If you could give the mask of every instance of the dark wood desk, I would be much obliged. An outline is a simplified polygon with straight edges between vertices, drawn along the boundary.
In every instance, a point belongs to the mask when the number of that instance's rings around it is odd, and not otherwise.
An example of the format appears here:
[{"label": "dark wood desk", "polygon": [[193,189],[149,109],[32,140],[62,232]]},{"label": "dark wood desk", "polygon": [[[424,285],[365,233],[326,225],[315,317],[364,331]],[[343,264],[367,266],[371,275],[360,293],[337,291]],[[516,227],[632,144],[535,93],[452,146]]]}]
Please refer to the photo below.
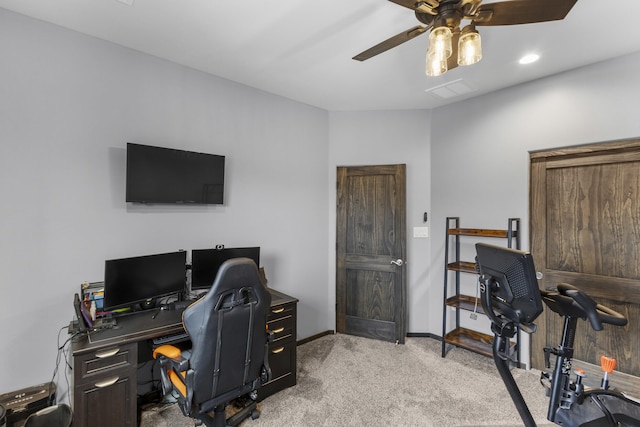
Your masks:
[{"label": "dark wood desk", "polygon": [[[115,328],[95,332],[74,338],[72,343],[73,363],[73,395],[74,427],[88,427],[137,426],[137,374],[139,351],[148,351],[147,342],[154,338],[182,332],[182,310],[162,310],[154,309],[118,316]],[[274,340],[269,345],[269,362],[272,369],[273,379],[258,391],[259,401],[285,388],[296,384],[296,337],[297,299],[269,288],[272,297],[271,308],[268,320],[269,328],[274,334]]]}]

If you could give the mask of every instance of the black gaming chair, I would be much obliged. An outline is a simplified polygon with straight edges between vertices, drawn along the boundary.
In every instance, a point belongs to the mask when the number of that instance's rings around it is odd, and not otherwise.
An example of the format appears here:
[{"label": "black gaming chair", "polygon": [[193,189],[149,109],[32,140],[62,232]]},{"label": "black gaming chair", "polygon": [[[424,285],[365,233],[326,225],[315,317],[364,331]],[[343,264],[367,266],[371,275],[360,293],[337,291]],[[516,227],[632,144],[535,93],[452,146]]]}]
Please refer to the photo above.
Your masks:
[{"label": "black gaming chair", "polygon": [[[183,313],[183,325],[192,342],[192,349],[182,352],[172,345],[163,345],[154,350],[154,357],[160,362],[163,390],[165,394],[173,391],[177,392],[178,404],[185,415],[201,420],[208,427],[234,426],[250,415],[254,419],[259,416],[256,406],[257,389],[270,379],[271,373],[267,361],[268,332],[266,328],[271,296],[261,281],[255,263],[247,258],[236,258],[227,261],[221,266],[211,289],[206,295],[189,306]],[[246,395],[250,397],[238,413],[227,419],[225,409],[230,401]]]}]

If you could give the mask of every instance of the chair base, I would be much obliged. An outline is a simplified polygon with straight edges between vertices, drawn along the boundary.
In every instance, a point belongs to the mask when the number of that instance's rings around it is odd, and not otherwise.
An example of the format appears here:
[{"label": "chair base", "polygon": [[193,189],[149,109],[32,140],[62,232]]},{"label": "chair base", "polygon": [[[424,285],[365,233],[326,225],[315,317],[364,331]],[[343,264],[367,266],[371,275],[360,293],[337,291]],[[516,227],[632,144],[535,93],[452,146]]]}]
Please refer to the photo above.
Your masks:
[{"label": "chair base", "polygon": [[240,410],[230,417],[226,419],[226,408],[224,404],[216,407],[213,412],[213,417],[209,414],[203,414],[197,418],[207,427],[234,427],[241,423],[245,419],[250,416],[254,420],[259,417],[259,413],[257,409],[257,402],[253,401],[247,404]]}]

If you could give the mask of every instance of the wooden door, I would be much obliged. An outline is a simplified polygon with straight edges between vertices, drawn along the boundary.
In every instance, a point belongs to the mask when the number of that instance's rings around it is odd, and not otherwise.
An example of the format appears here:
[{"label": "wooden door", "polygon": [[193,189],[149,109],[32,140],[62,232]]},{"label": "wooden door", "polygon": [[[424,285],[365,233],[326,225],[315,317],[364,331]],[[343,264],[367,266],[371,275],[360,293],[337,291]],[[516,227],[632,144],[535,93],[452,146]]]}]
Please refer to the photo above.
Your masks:
[{"label": "wooden door", "polygon": [[[541,288],[555,287],[559,283],[570,283],[590,294],[596,301],[624,314],[630,322],[624,327],[605,325],[603,331],[595,332],[587,322],[579,322],[575,345],[575,359],[598,365],[601,354],[618,359],[618,370],[636,376],[640,375],[640,336],[639,332],[640,306],[640,140],[636,139],[530,153],[531,166],[530,213],[530,247],[537,269],[544,275],[540,283]],[[547,308],[537,322],[538,328],[532,339],[532,367],[544,369],[543,347],[558,347],[562,331],[561,318]]]},{"label": "wooden door", "polygon": [[404,164],[394,165],[355,167],[337,167],[337,229],[336,328],[338,332],[395,342],[404,343],[406,331],[405,250],[406,245],[405,182],[406,168]]}]

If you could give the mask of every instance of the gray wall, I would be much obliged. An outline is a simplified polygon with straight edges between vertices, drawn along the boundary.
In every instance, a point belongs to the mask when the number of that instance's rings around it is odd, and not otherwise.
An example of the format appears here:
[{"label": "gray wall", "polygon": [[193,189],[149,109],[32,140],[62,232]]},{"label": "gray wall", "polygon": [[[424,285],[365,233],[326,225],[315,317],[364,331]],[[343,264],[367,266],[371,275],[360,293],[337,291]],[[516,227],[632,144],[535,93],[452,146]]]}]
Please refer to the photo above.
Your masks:
[{"label": "gray wall", "polygon": [[[68,337],[65,328],[74,315],[72,301],[82,282],[103,280],[104,260],[183,249],[207,248],[219,243],[231,247],[258,245],[262,248],[262,262],[271,286],[299,298],[299,337],[306,337],[334,327],[328,304],[327,180],[329,112],[259,91],[0,9],[0,210],[0,321],[3,342],[0,357],[0,393],[51,380],[58,345]],[[226,155],[227,161],[225,206],[145,206],[125,204],[126,141]]]}]

